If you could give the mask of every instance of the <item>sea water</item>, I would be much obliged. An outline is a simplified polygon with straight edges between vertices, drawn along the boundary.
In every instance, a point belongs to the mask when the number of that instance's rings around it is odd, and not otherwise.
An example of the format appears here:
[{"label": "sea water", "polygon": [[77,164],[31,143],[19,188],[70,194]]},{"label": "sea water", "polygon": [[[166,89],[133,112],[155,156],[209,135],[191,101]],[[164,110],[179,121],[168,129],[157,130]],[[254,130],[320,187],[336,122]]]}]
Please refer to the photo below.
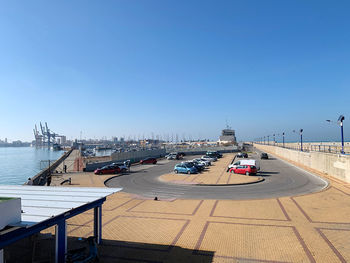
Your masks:
[{"label": "sea water", "polygon": [[53,162],[61,157],[64,151],[56,151],[50,150],[46,148],[24,147],[0,147],[0,184],[4,184],[19,185],[23,184],[30,178],[34,176],[38,173],[44,168],[48,166],[48,161]]}]

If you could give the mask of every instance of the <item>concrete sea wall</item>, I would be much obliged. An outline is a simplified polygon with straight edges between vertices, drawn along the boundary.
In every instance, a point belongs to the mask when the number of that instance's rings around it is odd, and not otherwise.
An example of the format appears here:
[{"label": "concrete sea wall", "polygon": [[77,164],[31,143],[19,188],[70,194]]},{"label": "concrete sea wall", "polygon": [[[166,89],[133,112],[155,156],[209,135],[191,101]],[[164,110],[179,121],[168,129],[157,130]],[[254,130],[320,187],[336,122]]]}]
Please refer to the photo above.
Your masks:
[{"label": "concrete sea wall", "polygon": [[256,148],[271,154],[275,155],[284,159],[292,161],[310,168],[320,172],[350,183],[350,156],[332,153],[317,152],[315,151],[305,152],[269,145],[253,144]]},{"label": "concrete sea wall", "polygon": [[[333,153],[340,153],[342,148],[341,146],[341,142],[303,142],[303,151],[315,151]],[[285,145],[285,149],[286,148],[297,150],[300,150],[301,144],[300,146],[300,142],[287,143],[286,141]],[[350,142],[344,142],[344,150],[346,153],[350,153]],[[282,147],[284,143],[278,142],[274,142],[270,140],[268,145],[274,146],[278,146]],[[267,140],[265,142],[267,145]]]},{"label": "concrete sea wall", "polygon": [[45,185],[46,183],[48,174],[52,174],[55,169],[70,155],[73,150],[74,149],[71,149],[65,153],[57,160],[54,163],[50,164],[50,167],[48,167],[45,169],[44,169],[35,176],[32,178],[33,182],[33,185]]},{"label": "concrete sea wall", "polygon": [[121,162],[126,160],[130,160],[132,164],[133,163],[138,162],[143,159],[149,157],[153,157],[158,158],[163,157],[167,154],[166,153],[165,149],[159,149],[155,150],[145,150],[143,151],[129,152],[113,153],[110,158],[112,159],[110,161],[100,162],[87,162],[85,165],[85,171],[88,172],[94,171],[96,169],[110,164],[114,162]]},{"label": "concrete sea wall", "polygon": [[190,148],[177,148],[167,149],[167,153],[174,152],[182,152],[186,154],[191,155],[206,154],[207,151],[218,151],[221,153],[225,153],[234,152],[238,151],[238,146],[217,146],[213,147],[208,147]]}]

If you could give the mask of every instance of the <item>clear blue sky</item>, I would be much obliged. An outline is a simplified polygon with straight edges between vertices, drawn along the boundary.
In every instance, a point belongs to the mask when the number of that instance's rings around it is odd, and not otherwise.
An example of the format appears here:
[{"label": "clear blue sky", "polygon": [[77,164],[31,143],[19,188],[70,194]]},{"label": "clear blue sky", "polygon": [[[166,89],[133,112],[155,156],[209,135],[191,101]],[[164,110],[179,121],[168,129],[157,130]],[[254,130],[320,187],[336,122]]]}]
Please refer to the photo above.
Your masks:
[{"label": "clear blue sky", "polygon": [[46,120],[55,132],[66,134],[68,138],[79,138],[81,130],[84,138],[96,138],[127,135],[135,136],[178,133],[180,138],[187,136],[217,139],[226,122],[235,129],[239,140],[245,140],[285,131],[289,139],[298,139],[292,130],[303,128],[305,140],[339,140],[340,130],[338,126],[327,123],[326,119],[337,119],[340,113],[346,116],[344,127],[346,139],[350,138],[350,1],[265,1],[204,1],[130,0],[118,1],[27,1],[3,0],[0,7],[0,138],[33,140],[32,129],[35,123]]}]

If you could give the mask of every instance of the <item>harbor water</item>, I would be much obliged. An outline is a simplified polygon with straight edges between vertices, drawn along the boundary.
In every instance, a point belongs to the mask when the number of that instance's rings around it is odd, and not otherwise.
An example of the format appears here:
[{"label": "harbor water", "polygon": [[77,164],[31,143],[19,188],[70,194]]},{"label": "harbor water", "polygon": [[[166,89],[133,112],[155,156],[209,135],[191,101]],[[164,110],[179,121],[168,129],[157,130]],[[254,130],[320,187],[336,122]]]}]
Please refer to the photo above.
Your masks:
[{"label": "harbor water", "polygon": [[63,151],[56,151],[50,150],[46,148],[22,147],[0,147],[0,184],[20,185],[26,182],[29,177],[33,177],[48,165],[48,159],[52,162],[58,159],[63,155]]}]

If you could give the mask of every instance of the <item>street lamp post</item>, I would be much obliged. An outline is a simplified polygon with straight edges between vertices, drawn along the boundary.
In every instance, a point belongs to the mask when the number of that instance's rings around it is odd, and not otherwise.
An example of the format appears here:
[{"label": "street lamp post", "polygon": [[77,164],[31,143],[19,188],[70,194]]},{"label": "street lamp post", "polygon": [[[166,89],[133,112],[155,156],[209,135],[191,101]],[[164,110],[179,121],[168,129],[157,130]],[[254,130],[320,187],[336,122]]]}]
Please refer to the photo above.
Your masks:
[{"label": "street lamp post", "polygon": [[[303,129],[301,129],[299,130],[300,136],[300,147],[301,145],[300,150],[303,151],[302,138]],[[294,133],[297,133],[295,132],[297,131],[293,130]]]},{"label": "street lamp post", "polygon": [[285,146],[285,132],[282,133],[283,137],[283,149]]},{"label": "street lamp post", "polygon": [[273,134],[274,144],[274,146],[276,141],[275,138],[275,134]]},{"label": "street lamp post", "polygon": [[342,149],[341,153],[343,154],[345,153],[344,150],[344,142],[343,127],[343,121],[345,118],[343,115],[342,118],[340,122],[341,130],[341,139]]},{"label": "street lamp post", "polygon": [[[341,143],[342,147],[341,154],[345,154],[344,149],[344,142],[343,127],[343,122],[345,118],[343,115],[340,115],[338,119],[338,121],[337,121],[341,128]],[[325,120],[328,122],[334,122],[330,120],[329,120]]]},{"label": "street lamp post", "polygon": [[268,140],[268,146],[269,144],[269,135],[267,136]]},{"label": "street lamp post", "polygon": [[266,144],[265,141],[265,135],[264,138],[264,146]]}]

